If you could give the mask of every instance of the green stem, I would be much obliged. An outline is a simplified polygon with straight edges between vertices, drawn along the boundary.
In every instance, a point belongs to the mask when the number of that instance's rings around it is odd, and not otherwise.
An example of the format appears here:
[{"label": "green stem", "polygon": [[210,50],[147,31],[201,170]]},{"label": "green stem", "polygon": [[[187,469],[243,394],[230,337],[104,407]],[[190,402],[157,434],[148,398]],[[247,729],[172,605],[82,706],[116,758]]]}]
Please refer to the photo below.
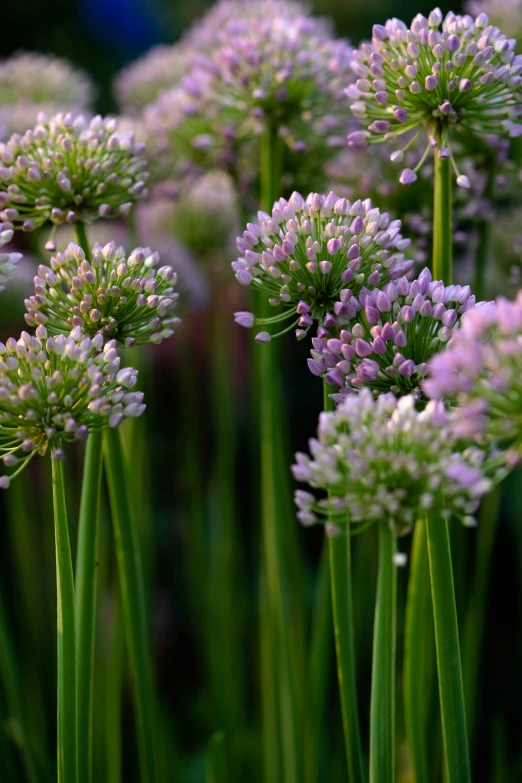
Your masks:
[{"label": "green stem", "polygon": [[141,777],[142,783],[152,783],[156,780],[154,742],[154,705],[152,677],[148,648],[148,637],[142,566],[136,526],[131,506],[132,494],[129,490],[129,484],[120,435],[117,429],[107,428],[105,432],[105,463],[116,545],[125,630],[133,681]]},{"label": "green stem", "polygon": [[81,221],[77,221],[79,222],[74,223],[74,230],[77,244],[83,249],[88,259],[90,256],[90,247],[87,233],[85,224]]},{"label": "green stem", "polygon": [[80,783],[88,783],[92,778],[92,745],[93,723],[95,635],[99,531],[99,510],[103,448],[103,436],[101,432],[91,432],[87,440],[86,448],[79,520],[76,568],[76,624],[78,701],[78,775]]},{"label": "green stem", "polygon": [[338,676],[348,770],[348,780],[352,783],[365,781],[357,704],[353,626],[351,574],[351,541],[349,536],[341,534],[329,539],[331,584],[334,628]]},{"label": "green stem", "polygon": [[435,629],[437,660],[446,770],[447,783],[470,783],[470,773],[466,724],[458,629],[448,528],[447,522],[443,518],[427,515],[426,522]]},{"label": "green stem", "polygon": [[[259,391],[261,504],[264,577],[262,581],[265,591],[263,598],[267,605],[261,614],[262,652],[271,656],[270,662],[262,661],[263,677],[272,669],[274,673],[278,700],[276,704],[272,698],[265,700],[265,706],[277,707],[279,715],[264,713],[264,734],[266,774],[270,768],[274,775],[273,760],[278,754],[278,748],[269,746],[268,741],[274,742],[274,734],[269,725],[280,725],[280,748],[282,752],[282,775],[274,779],[274,783],[281,779],[288,783],[302,781],[300,745],[302,740],[300,727],[304,717],[296,706],[303,689],[296,688],[296,672],[301,670],[301,653],[298,642],[293,645],[292,625],[293,619],[287,605],[300,599],[287,590],[288,564],[295,560],[295,539],[288,527],[295,524],[293,514],[289,511],[289,475],[282,470],[284,445],[282,405],[280,353],[276,344],[256,345],[256,386]],[[277,196],[280,182],[280,145],[276,129],[269,127],[262,139],[261,156],[261,208],[270,212]],[[259,315],[265,318],[270,307],[264,296],[258,300]],[[268,695],[272,686],[266,681],[263,690]]]},{"label": "green stem", "polygon": [[452,252],[453,248],[452,225],[452,176],[450,159],[441,159],[435,150],[434,157],[434,204],[433,227],[433,252],[432,271],[434,279],[443,281],[446,286],[452,281]]},{"label": "green stem", "polygon": [[65,495],[63,465],[60,460],[52,460],[52,474],[56,561],[57,591],[57,657],[58,709],[58,783],[75,783],[77,779],[77,724],[76,707],[77,695],[76,672],[75,600],[72,562],[68,528]]},{"label": "green stem", "polygon": [[305,746],[305,783],[316,783],[319,775],[321,742],[325,734],[324,727],[324,719],[327,698],[333,635],[332,634],[332,610],[329,549],[329,540],[326,536],[315,584],[314,602],[311,625],[311,633],[308,664],[308,674],[309,694],[307,712],[307,736]]},{"label": "green stem", "polygon": [[[352,588],[351,539],[344,532],[340,536],[328,538],[331,587],[331,595],[339,687],[348,771],[348,780],[352,783],[365,780],[357,703],[355,653],[353,611]],[[329,396],[331,389],[325,381],[323,387],[323,407],[325,411],[335,410],[335,405]]]},{"label": "green stem", "polygon": [[379,557],[374,628],[371,701],[370,716],[370,783],[392,783],[395,779],[395,671],[397,568],[393,561],[393,556],[396,550],[396,537],[386,522],[381,522],[378,527],[379,543]]},{"label": "green stem", "polygon": [[426,646],[431,640],[428,626],[431,603],[428,556],[425,525],[423,521],[418,521],[415,526],[411,554],[409,583],[406,608],[405,631],[404,672],[403,676],[405,719],[414,783],[430,783],[426,742],[427,736],[427,709],[428,695],[426,686]]},{"label": "green stem", "polygon": [[107,664],[107,670],[105,708],[105,739],[106,777],[107,783],[122,783],[122,698],[125,658],[124,632],[120,597],[119,592],[115,589],[112,610],[112,625]]}]

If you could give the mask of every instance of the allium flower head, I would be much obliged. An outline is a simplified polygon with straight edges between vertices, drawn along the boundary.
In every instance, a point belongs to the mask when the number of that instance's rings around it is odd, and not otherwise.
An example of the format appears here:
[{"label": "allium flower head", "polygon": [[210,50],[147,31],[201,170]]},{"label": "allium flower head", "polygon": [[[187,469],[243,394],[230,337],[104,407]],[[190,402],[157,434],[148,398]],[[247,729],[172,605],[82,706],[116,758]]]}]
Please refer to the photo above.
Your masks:
[{"label": "allium flower head", "polygon": [[404,277],[381,288],[363,292],[359,297],[360,308],[350,323],[340,331],[339,337],[313,337],[312,358],[308,360],[310,370],[317,375],[323,375],[328,383],[340,389],[350,390],[368,387],[377,395],[388,391],[400,395],[418,392],[419,386],[427,371],[427,361],[444,347],[459,324],[462,313],[475,306],[475,297],[471,295],[469,286],[445,285],[440,281],[432,281],[430,270],[424,269],[417,280],[410,282]]},{"label": "allium flower head", "polygon": [[200,48],[189,76],[177,87],[163,94],[145,112],[144,121],[152,149],[174,160],[179,157],[201,163],[231,168],[246,143],[256,139],[269,127],[273,128],[291,150],[302,152],[321,141],[321,149],[342,145],[346,132],[346,118],[340,99],[347,82],[354,78],[350,68],[351,48],[346,41],[333,39],[324,33],[324,26],[309,16],[292,14],[267,14],[261,17],[257,11],[251,17],[241,16],[220,29],[219,41],[204,54]]},{"label": "allium flower head", "polygon": [[455,334],[445,351],[433,359],[429,366],[429,376],[424,382],[424,390],[432,398],[448,400],[456,405],[455,411],[456,427],[465,437],[493,438],[520,452],[522,448],[522,292],[519,292],[515,301],[511,302],[502,297],[477,307],[465,314],[461,327]]},{"label": "allium flower head", "polygon": [[124,68],[117,76],[114,83],[114,91],[119,104],[122,110],[131,115],[139,115],[146,105],[155,101],[162,92],[176,86],[187,73],[190,67],[189,53],[186,47],[179,43],[174,45],[166,45],[162,44],[154,47],[137,60]]},{"label": "allium flower head", "polygon": [[[4,290],[9,277],[22,257],[21,253],[5,252],[0,252],[0,292]],[[0,222],[0,249],[12,239],[13,235],[13,230]]]},{"label": "allium flower head", "polygon": [[475,511],[482,495],[490,489],[492,482],[484,474],[486,452],[475,447],[462,449],[457,441],[450,418],[438,403],[430,402],[422,413],[415,410],[415,397],[410,395],[397,399],[388,393],[375,399],[367,388],[359,394],[347,396],[334,412],[320,414],[317,439],[311,439],[309,445],[311,455],[298,453],[292,471],[296,480],[329,492],[329,499],[318,500],[309,492],[297,491],[295,496],[300,521],[307,526],[321,520],[364,527],[374,522],[388,524],[397,535],[408,532],[414,523],[429,510],[447,517],[454,515],[466,522]]},{"label": "allium flower head", "polygon": [[[98,336],[91,340],[77,327],[68,335],[48,337],[46,328],[40,325],[34,337],[23,331],[18,341],[10,337],[5,344],[0,344],[0,451],[4,465],[15,470],[11,478],[18,474],[36,453],[44,454],[49,449],[54,459],[63,458],[63,445],[68,442],[87,438],[89,431],[118,426],[125,417],[138,417],[145,409],[142,393],[132,391],[137,381],[137,371],[130,368],[120,369],[120,361],[114,340],[103,346],[102,336]],[[6,476],[1,476],[0,486],[6,488],[11,480]]]},{"label": "allium flower head", "polygon": [[[291,324],[281,334],[295,328],[298,339],[302,339],[315,321],[325,329],[346,323],[353,318],[359,305],[356,297],[365,286],[374,287],[407,274],[413,266],[413,261],[405,261],[404,252],[410,243],[400,235],[401,222],[373,207],[370,200],[350,202],[331,192],[326,196],[311,192],[306,200],[298,193],[293,193],[289,200],[281,199],[275,203],[271,216],[260,211],[257,223],[249,223],[242,237],[237,240],[237,246],[242,256],[231,265],[241,285],[252,285],[269,297],[270,304],[283,307],[283,312],[268,319],[256,320],[251,313],[235,313],[236,323],[248,327],[261,323],[277,325],[293,319]],[[271,338],[267,332],[262,332],[255,338],[264,343]]]},{"label": "allium flower head", "polygon": [[98,116],[88,122],[81,116],[59,114],[49,120],[42,114],[37,125],[22,136],[14,134],[6,144],[0,144],[0,205],[3,209],[0,217],[19,225],[24,230],[31,230],[49,221],[56,224],[128,214],[133,202],[146,196],[145,183],[147,179],[146,162],[141,158],[145,146],[135,143],[133,134],[129,131],[119,132],[117,120]]},{"label": "allium flower head", "polygon": [[[397,19],[388,20],[385,25],[374,25],[371,43],[364,44],[353,54],[352,67],[358,78],[355,84],[347,87],[346,93],[353,101],[350,109],[367,128],[350,134],[349,143],[356,147],[383,141],[393,142],[397,137],[415,130],[427,133],[429,141],[424,154],[415,169],[405,168],[401,175],[401,183],[408,184],[416,180],[416,173],[432,147],[439,158],[451,157],[459,185],[469,187],[465,175],[459,175],[452,152],[452,138],[454,129],[479,134],[520,135],[522,126],[514,122],[522,112],[522,57],[514,54],[515,41],[504,36],[498,28],[489,25],[486,14],[479,14],[475,20],[470,16],[458,16],[450,12],[444,19],[440,9],[434,9],[427,18],[419,14],[414,19],[410,28]],[[394,151],[392,160],[400,162],[404,151]]]},{"label": "allium flower head", "polygon": [[4,139],[15,132],[23,133],[35,125],[39,113],[43,111],[50,115],[65,111],[80,112],[90,109],[94,96],[94,90],[91,80],[85,72],[74,67],[67,61],[47,54],[20,52],[0,62],[0,139]]},{"label": "allium flower head", "polygon": [[103,247],[95,243],[88,261],[82,248],[71,242],[64,253],[57,253],[50,261],[50,266],[40,265],[35,280],[35,295],[25,302],[27,310],[26,321],[30,326],[45,325],[50,334],[67,334],[76,326],[90,337],[100,334],[104,340],[114,340],[120,345],[127,347],[150,342],[158,344],[171,335],[179,320],[174,314],[178,296],[175,292],[176,274],[170,266],[158,267],[159,255],[148,248],[137,248],[127,257],[125,250],[112,242]]}]

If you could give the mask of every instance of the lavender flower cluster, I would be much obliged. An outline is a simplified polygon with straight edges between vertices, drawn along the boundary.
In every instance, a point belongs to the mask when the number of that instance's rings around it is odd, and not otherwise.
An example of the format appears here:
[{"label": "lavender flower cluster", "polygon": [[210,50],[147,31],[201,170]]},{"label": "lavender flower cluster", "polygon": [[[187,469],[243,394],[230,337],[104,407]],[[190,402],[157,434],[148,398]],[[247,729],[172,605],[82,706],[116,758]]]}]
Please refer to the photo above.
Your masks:
[{"label": "lavender flower cluster", "polygon": [[134,202],[146,196],[147,164],[143,157],[144,146],[135,143],[133,134],[128,131],[118,131],[117,119],[97,117],[88,122],[81,115],[59,114],[49,120],[42,114],[34,130],[27,130],[24,135],[14,134],[6,144],[0,144],[0,218],[21,225],[23,230],[30,231],[48,221],[57,224],[91,220],[128,214]]},{"label": "lavender flower cluster", "polygon": [[483,474],[489,456],[486,451],[475,447],[462,448],[459,444],[451,419],[441,404],[430,402],[422,412],[416,410],[416,398],[410,395],[397,399],[391,394],[384,394],[375,399],[369,389],[363,389],[360,393],[347,396],[334,412],[320,414],[317,438],[309,440],[310,455],[298,452],[292,471],[296,480],[327,492],[329,497],[317,500],[313,493],[297,490],[295,497],[301,523],[309,526],[323,519],[336,527],[329,527],[330,533],[336,534],[339,525],[353,524],[355,531],[374,523],[388,524],[397,535],[407,533],[418,519],[429,510],[448,517],[454,515],[471,525],[481,496],[491,488],[493,482]]},{"label": "lavender flower cluster", "polygon": [[118,345],[129,347],[146,343],[158,344],[173,334],[179,320],[174,314],[178,296],[175,292],[176,274],[170,266],[157,267],[160,255],[147,248],[137,248],[127,257],[124,249],[111,242],[104,246],[94,244],[88,261],[81,246],[70,242],[64,253],[58,253],[50,259],[50,266],[40,265],[34,281],[36,293],[25,302],[27,310],[26,321],[29,326],[45,325],[51,334],[66,334],[77,327],[90,337],[101,335],[104,341],[114,339]]},{"label": "lavender flower cluster", "polygon": [[10,478],[6,475],[0,477],[0,487],[7,488],[11,479],[18,475],[36,453],[44,454],[49,449],[54,459],[63,459],[63,445],[68,442],[86,438],[91,430],[118,426],[124,418],[138,417],[144,410],[143,393],[131,391],[137,382],[137,371],[130,368],[120,369],[120,360],[114,340],[104,344],[101,334],[91,340],[78,326],[68,335],[49,336],[45,327],[39,326],[34,337],[23,331],[18,341],[10,337],[5,344],[0,344],[0,451],[4,465],[15,469]]},{"label": "lavender flower cluster", "polygon": [[[350,202],[331,192],[325,197],[316,193],[309,194],[306,200],[298,193],[293,193],[289,200],[281,199],[276,203],[271,215],[260,211],[257,223],[249,223],[246,230],[236,243],[242,256],[231,265],[238,281],[245,286],[251,285],[268,296],[269,303],[274,306],[284,305],[284,312],[267,319],[259,319],[249,312],[235,313],[235,319],[240,325],[251,328],[255,323],[274,325],[294,319],[279,335],[296,328],[296,337],[302,339],[315,321],[325,328],[344,324],[353,318],[359,306],[356,297],[364,286],[375,287],[407,274],[413,266],[413,261],[405,259],[404,254],[410,243],[400,235],[401,222],[390,217],[373,206],[370,200]],[[272,336],[264,330],[255,339],[266,343]]]},{"label": "lavender flower cluster", "polygon": [[345,391],[367,387],[377,394],[389,392],[400,395],[416,392],[427,373],[427,363],[433,355],[443,349],[460,322],[462,314],[475,306],[475,297],[471,295],[470,286],[445,285],[440,281],[433,281],[429,270],[425,268],[412,283],[405,277],[370,292],[364,289],[359,298],[359,308],[354,316],[353,323],[341,330],[339,338],[323,336],[312,339],[313,349],[308,364],[312,373],[324,377],[327,383]]},{"label": "lavender flower cluster", "polygon": [[[441,158],[451,158],[459,186],[469,187],[468,179],[458,171],[452,150],[453,131],[460,129],[477,134],[520,136],[522,127],[517,121],[522,111],[522,58],[514,53],[515,41],[504,36],[499,29],[489,24],[487,14],[481,13],[475,18],[448,13],[444,19],[440,9],[434,9],[427,18],[418,14],[409,28],[397,19],[388,20],[384,25],[374,25],[371,43],[362,45],[353,55],[352,66],[358,80],[346,89],[353,113],[367,128],[350,134],[349,143],[356,147],[383,141],[393,142],[399,137],[414,131],[420,136],[425,131],[429,140],[424,153],[414,169],[405,168],[400,177],[403,184],[411,184],[431,149]],[[394,162],[401,162],[405,150],[396,150],[391,157]]]},{"label": "lavender flower cluster", "polygon": [[469,311],[463,318],[461,327],[454,335],[445,351],[433,359],[429,366],[429,376],[424,382],[424,390],[431,398],[452,400],[455,405],[455,425],[458,432],[467,437],[477,439],[481,442],[494,439],[502,443],[515,454],[521,455],[522,445],[522,290],[512,303],[502,297]]}]

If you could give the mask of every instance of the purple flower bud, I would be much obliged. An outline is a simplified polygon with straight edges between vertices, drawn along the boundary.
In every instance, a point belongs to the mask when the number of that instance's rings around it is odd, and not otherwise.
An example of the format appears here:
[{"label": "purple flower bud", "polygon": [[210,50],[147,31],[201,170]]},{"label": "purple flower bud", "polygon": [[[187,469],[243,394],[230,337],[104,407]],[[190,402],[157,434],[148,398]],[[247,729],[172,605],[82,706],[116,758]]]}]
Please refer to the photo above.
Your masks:
[{"label": "purple flower bud", "polygon": [[317,360],[309,358],[307,361],[308,367],[312,374],[321,377],[323,374],[324,376],[325,368],[324,362]]},{"label": "purple flower bud", "polygon": [[271,336],[268,332],[264,331],[262,331],[256,335],[255,340],[260,343],[267,343],[271,341]]},{"label": "purple flower bud", "polygon": [[413,184],[417,179],[417,175],[413,170],[409,168],[405,168],[402,172],[400,176],[399,180],[401,184],[406,185]]},{"label": "purple flower bud", "polygon": [[365,340],[357,337],[355,344],[355,348],[356,354],[362,358],[370,356],[372,353],[372,348],[370,344]]},{"label": "purple flower bud", "polygon": [[415,363],[411,360],[406,360],[398,367],[399,373],[403,376],[408,378],[412,376],[415,369]]}]

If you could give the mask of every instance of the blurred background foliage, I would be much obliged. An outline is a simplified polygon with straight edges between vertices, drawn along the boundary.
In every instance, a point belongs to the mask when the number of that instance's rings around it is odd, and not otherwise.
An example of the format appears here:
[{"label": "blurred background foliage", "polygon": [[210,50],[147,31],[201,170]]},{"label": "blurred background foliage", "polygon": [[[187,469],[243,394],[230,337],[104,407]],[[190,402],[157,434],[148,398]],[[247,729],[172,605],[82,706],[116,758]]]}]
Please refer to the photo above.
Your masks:
[{"label": "blurred background foliage", "polygon": [[[221,740],[209,684],[213,676],[200,640],[210,635],[213,596],[202,618],[190,597],[198,592],[187,587],[194,579],[203,595],[219,582],[219,575],[186,569],[187,529],[195,513],[211,519],[217,492],[212,460],[217,428],[227,423],[217,421],[209,400],[212,318],[231,319],[242,293],[225,289],[220,301],[188,315],[175,338],[160,346],[150,346],[140,360],[148,407],[145,420],[129,431],[131,460],[138,491],[138,508],[152,498],[152,516],[140,517],[153,641],[153,654],[159,703],[160,775],[162,781],[203,781],[205,752],[210,738],[218,749]],[[0,582],[2,589],[0,620],[11,633],[0,640],[0,668],[18,664],[19,683],[36,759],[52,754],[54,739],[54,570],[48,468],[43,462],[1,498],[0,553]],[[19,50],[50,52],[90,71],[99,91],[96,107],[102,114],[116,110],[111,84],[116,72],[157,43],[174,41],[210,5],[200,0],[52,0],[24,0],[23,6],[8,2],[2,9],[1,57]],[[520,470],[504,485],[487,594],[487,611],[477,695],[478,713],[474,746],[476,781],[521,780],[520,710],[522,643],[521,625],[522,499]],[[238,329],[233,342],[224,344],[226,366],[234,381],[233,411],[237,441],[230,447],[242,547],[241,580],[233,597],[244,654],[237,680],[243,684],[244,729],[238,738],[242,763],[236,780],[261,781],[258,715],[258,649],[257,638],[259,534],[252,498],[257,488],[247,367],[252,337]],[[138,780],[130,691],[126,686],[120,711],[119,693],[125,674],[123,640],[106,504],[104,497],[100,568],[99,685],[96,698],[95,781]],[[303,449],[314,431],[321,404],[321,386],[306,370],[307,346],[287,339],[283,345],[291,450]],[[312,4],[315,13],[334,17],[337,34],[356,44],[370,34],[371,26],[393,15],[408,19],[432,9],[431,0],[323,0]],[[372,531],[355,544],[356,583],[355,608],[363,726],[368,721],[372,618],[375,577],[375,539]],[[520,257],[514,239],[521,225],[509,214],[495,226],[492,258],[494,270],[489,295],[510,289],[505,282],[508,266]],[[325,760],[322,781],[344,781],[342,734],[332,664],[329,709],[324,728]],[[476,531],[458,531],[454,542],[459,610],[463,616],[472,583]],[[30,271],[7,289],[0,308],[0,339],[19,331],[23,321],[23,297],[30,291]],[[13,780],[25,779],[7,736],[19,741],[15,722],[0,733],[0,777],[11,767]],[[298,531],[307,554],[305,590],[310,591],[321,548],[321,530]],[[13,691],[0,698],[0,722],[16,712],[17,695]],[[72,545],[74,552],[78,494],[71,489],[70,512]],[[436,760],[441,738],[433,728],[433,780],[443,779]],[[205,491],[201,507],[191,507],[193,477]],[[80,454],[71,448],[67,470],[79,479]],[[215,656],[227,654],[222,629],[217,629]],[[400,573],[400,592],[404,599],[408,570]],[[403,780],[408,780],[408,763],[403,753]],[[404,731],[399,713],[399,744],[404,743]]]}]

